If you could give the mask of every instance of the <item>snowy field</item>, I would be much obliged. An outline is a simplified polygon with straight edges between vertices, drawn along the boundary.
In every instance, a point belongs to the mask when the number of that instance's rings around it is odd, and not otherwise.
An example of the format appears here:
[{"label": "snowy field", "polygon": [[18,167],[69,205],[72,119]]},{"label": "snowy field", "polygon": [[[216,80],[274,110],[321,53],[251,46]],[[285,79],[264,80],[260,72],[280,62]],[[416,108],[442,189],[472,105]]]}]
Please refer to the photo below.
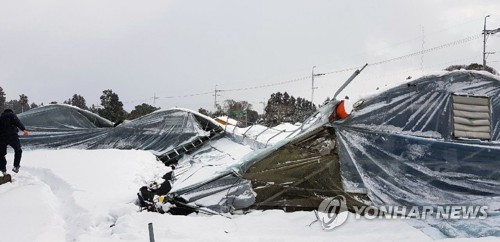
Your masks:
[{"label": "snowy field", "polygon": [[[195,215],[185,216],[176,216],[145,212],[138,212],[138,208],[134,203],[139,188],[161,178],[168,169],[149,152],[130,150],[71,150],[47,150],[25,151],[19,174],[12,174],[14,182],[0,186],[0,241],[30,241],[149,241],[148,232],[148,223],[153,223],[156,241],[433,241],[430,237],[404,221],[394,220],[355,220],[351,218],[343,225],[330,231],[322,230],[313,212],[303,212],[285,213],[281,211],[254,211],[245,215],[231,215],[231,219],[220,216]],[[480,239],[446,239],[443,241],[498,241],[498,238],[482,238]],[[12,167],[12,152],[7,156],[9,172]]]}]

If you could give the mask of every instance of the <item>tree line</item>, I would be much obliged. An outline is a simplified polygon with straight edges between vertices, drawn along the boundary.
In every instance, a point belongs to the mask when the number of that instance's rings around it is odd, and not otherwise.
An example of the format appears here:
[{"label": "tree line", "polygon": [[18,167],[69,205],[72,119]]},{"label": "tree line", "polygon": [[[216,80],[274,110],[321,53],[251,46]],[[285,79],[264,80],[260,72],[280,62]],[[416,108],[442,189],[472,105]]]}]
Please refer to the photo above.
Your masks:
[{"label": "tree line", "polygon": [[279,124],[285,122],[293,123],[302,122],[308,117],[316,111],[316,106],[308,100],[300,97],[295,98],[286,92],[282,93],[278,92],[272,94],[268,100],[264,109],[264,114],[260,115],[255,111],[253,110],[253,106],[246,101],[237,101],[230,99],[224,101],[222,106],[218,104],[215,112],[211,112],[205,109],[201,108],[197,111],[210,117],[227,116],[238,121],[241,126],[247,126],[256,123],[271,127]]},{"label": "tree line", "polygon": [[[304,98],[291,96],[286,92],[279,92],[271,94],[264,109],[264,114],[259,115],[257,111],[253,110],[253,105],[246,101],[236,101],[232,99],[225,100],[221,105],[217,105],[216,111],[212,112],[202,108],[198,110],[201,113],[213,117],[226,116],[239,121],[242,126],[247,126],[253,124],[258,123],[268,126],[274,126],[284,122],[294,123],[303,121],[316,110],[316,106]],[[160,109],[151,105],[144,103],[137,105],[129,114],[123,107],[123,102],[120,101],[118,94],[112,91],[112,89],[108,89],[103,91],[100,97],[100,106],[96,107],[95,105],[87,106],[86,100],[83,96],[76,94],[64,101],[63,104],[71,105],[84,110],[87,110],[116,123],[127,119],[132,120],[153,112]],[[43,103],[37,104],[33,102],[29,105],[29,98],[24,94],[19,95],[19,99],[6,101],[6,94],[0,86],[0,112],[7,108],[12,109],[16,113],[21,113],[44,105]],[[58,104],[55,100],[48,104]]]},{"label": "tree line", "polygon": [[[145,103],[138,105],[129,113],[123,109],[123,103],[119,100],[119,96],[110,89],[104,90],[100,98],[100,106],[96,107],[95,105],[87,106],[85,98],[79,94],[75,94],[71,97],[63,102],[63,104],[71,105],[97,114],[113,122],[119,122],[127,119],[132,120],[158,110],[159,108],[153,106]],[[43,103],[37,104],[35,102],[29,103],[28,97],[24,94],[19,95],[19,99],[6,101],[6,95],[2,87],[0,87],[0,111],[2,112],[6,109],[10,109],[17,113],[21,113],[44,105]],[[48,104],[56,104],[59,102],[53,101]]]}]

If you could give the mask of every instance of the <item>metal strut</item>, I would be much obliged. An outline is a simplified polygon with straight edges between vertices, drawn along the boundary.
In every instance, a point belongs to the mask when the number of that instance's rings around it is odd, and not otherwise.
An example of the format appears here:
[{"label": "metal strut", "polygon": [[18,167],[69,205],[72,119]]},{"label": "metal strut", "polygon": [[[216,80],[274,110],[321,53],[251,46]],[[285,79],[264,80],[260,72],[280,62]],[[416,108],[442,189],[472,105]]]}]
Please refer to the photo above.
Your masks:
[{"label": "metal strut", "polygon": [[338,89],[333,98],[334,100],[340,92],[344,90],[357,75],[369,64],[367,62],[360,70],[356,70],[342,86]]}]

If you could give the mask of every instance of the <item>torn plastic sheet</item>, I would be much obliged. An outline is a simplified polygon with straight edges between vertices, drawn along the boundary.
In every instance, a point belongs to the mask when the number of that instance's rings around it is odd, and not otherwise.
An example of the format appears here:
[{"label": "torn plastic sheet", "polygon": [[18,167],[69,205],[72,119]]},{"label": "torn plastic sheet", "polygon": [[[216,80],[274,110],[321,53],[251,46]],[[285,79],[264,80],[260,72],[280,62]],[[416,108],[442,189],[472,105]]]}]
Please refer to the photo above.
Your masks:
[{"label": "torn plastic sheet", "polygon": [[[238,143],[240,139],[233,140],[224,138],[212,141],[202,148],[180,160],[174,172],[174,178],[170,194],[181,197],[200,206],[205,206],[220,212],[225,212],[249,207],[255,204],[257,194],[252,188],[260,185],[259,181],[270,184],[269,176],[273,176],[273,169],[283,169],[279,177],[286,180],[281,188],[283,195],[265,203],[278,206],[295,206],[299,207],[306,203],[308,208],[322,200],[321,195],[325,189],[329,195],[331,186],[323,184],[319,181],[326,181],[330,184],[336,179],[327,172],[338,166],[332,164],[336,159],[337,155],[331,154],[335,159],[325,158],[318,158],[315,149],[311,148],[312,152],[307,159],[296,157],[290,160],[273,164],[275,160],[271,160],[261,167],[263,172],[256,170],[247,178],[247,171],[270,156],[282,152],[287,152],[284,147],[296,141],[310,138],[317,134],[325,131],[324,125],[329,123],[328,118],[337,102],[331,102],[313,115],[287,137],[266,148],[252,150],[249,146]],[[296,203],[288,203],[283,200],[295,194],[302,194],[302,198],[296,199]],[[327,145],[328,151],[324,155],[329,154],[335,143],[330,140]],[[262,201],[267,200],[262,193],[258,199]],[[323,142],[318,142],[319,149],[316,151],[320,152]],[[312,144],[314,141],[303,141],[307,144]],[[311,174],[313,178],[303,179]],[[315,179],[320,175],[325,179]],[[340,181],[335,189],[339,189]],[[261,178],[259,174],[265,174]],[[290,187],[295,183],[296,187]],[[314,201],[310,202],[312,196]],[[320,162],[322,166],[317,166]]]},{"label": "torn plastic sheet", "polygon": [[461,144],[426,138],[383,133],[378,131],[342,128],[339,132],[339,152],[342,167],[341,174],[345,179],[358,184],[361,182],[367,190],[372,202],[378,205],[423,205],[470,204],[475,200],[485,196],[500,196],[500,172],[498,160],[500,156],[500,148],[491,144],[481,146],[477,145]]},{"label": "torn plastic sheet", "polygon": [[201,148],[190,154],[183,157],[178,163],[173,172],[172,187],[168,193],[175,197],[181,197],[187,201],[196,205],[206,207],[218,212],[230,212],[236,209],[242,209],[251,206],[255,200],[255,196],[252,191],[250,181],[241,178],[240,174],[235,173],[230,167],[235,163],[239,162],[246,155],[252,152],[250,147],[239,144],[227,138],[221,138],[209,142]]},{"label": "torn plastic sheet", "polygon": [[[456,204],[461,205],[487,205],[488,198],[498,199],[500,192],[500,178],[498,156],[500,158],[498,112],[499,83],[496,78],[476,72],[452,72],[441,76],[428,76],[386,91],[356,106],[350,117],[333,123],[336,135],[318,136],[330,126],[328,119],[338,101],[333,101],[323,108],[289,136],[271,146],[253,151],[244,145],[238,144],[239,140],[219,139],[183,158],[176,169],[170,195],[179,196],[200,206],[205,206],[217,211],[227,212],[235,209],[258,205],[273,207],[302,206],[307,203],[312,204],[335,193],[335,187],[327,184],[336,184],[333,163],[336,154],[329,157],[314,156],[322,153],[334,140],[337,145],[343,189],[349,192],[366,192],[374,205],[429,206]],[[492,111],[492,140],[457,139],[453,137],[451,118],[450,95],[456,93],[491,97]],[[493,219],[488,221],[424,221],[423,229],[436,228],[445,236],[496,236],[499,229],[493,226],[497,220]],[[481,232],[456,233],[464,226],[468,226]],[[320,144],[316,150],[314,142],[326,137]],[[279,160],[272,156],[290,155]],[[312,180],[308,175],[322,174]],[[301,158],[292,157],[295,150]]]}]

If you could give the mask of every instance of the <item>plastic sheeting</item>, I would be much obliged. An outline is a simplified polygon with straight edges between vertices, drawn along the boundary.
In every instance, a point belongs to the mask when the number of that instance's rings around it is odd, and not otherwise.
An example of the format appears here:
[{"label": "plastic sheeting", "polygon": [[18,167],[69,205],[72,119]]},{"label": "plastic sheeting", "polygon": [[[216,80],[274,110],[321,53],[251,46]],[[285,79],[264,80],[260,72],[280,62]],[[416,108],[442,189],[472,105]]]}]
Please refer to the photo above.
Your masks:
[{"label": "plastic sheeting", "polygon": [[56,131],[82,129],[103,128],[114,127],[112,122],[93,113],[73,106],[62,104],[54,104],[36,108],[20,114],[18,116],[25,126],[30,127],[30,131]]},{"label": "plastic sheeting", "polygon": [[101,149],[108,148],[149,150],[161,158],[169,159],[166,155],[171,152],[178,156],[196,148],[208,139],[222,132],[221,128],[209,118],[191,111],[180,109],[162,110],[122,124],[114,128],[111,122],[92,113],[69,105],[49,105],[28,111],[19,115],[20,120],[24,123],[27,129],[31,131],[29,137],[23,137],[23,145],[32,148],[61,148],[76,147],[90,149]]},{"label": "plastic sheeting", "polygon": [[[358,191],[364,187],[372,201],[377,205],[410,205],[475,204],[475,200],[488,196],[500,196],[500,103],[500,81],[495,77],[475,72],[452,72],[441,76],[428,76],[396,87],[364,101],[348,118],[334,124],[338,136],[341,171],[345,189],[349,191]],[[465,139],[456,138],[453,133],[453,115],[452,96],[457,94],[474,96],[489,97],[491,101],[491,140]]]},{"label": "plastic sheeting", "polygon": [[244,156],[253,152],[248,146],[239,144],[227,138],[221,138],[209,142],[201,148],[190,154],[183,157],[178,163],[173,172],[171,189],[168,193],[174,197],[181,197],[187,201],[192,202],[199,206],[207,207],[216,211],[225,212],[229,212],[235,209],[242,209],[251,206],[255,200],[255,195],[252,191],[250,181],[244,179],[231,168],[235,164],[239,163]]},{"label": "plastic sheeting", "polygon": [[316,208],[324,197],[340,192],[341,185],[338,173],[338,157],[333,151],[335,141],[333,133],[323,126],[329,122],[329,117],[337,101],[324,106],[287,137],[269,147],[256,150],[250,150],[249,146],[240,144],[241,139],[230,140],[226,138],[215,141],[179,161],[179,165],[174,172],[174,178],[172,184],[171,196],[180,196],[190,202],[222,212],[228,212],[253,206],[263,208],[275,208],[306,209],[311,210]]},{"label": "plastic sheeting", "polygon": [[[243,177],[252,181],[253,190],[257,193],[256,201],[253,207],[262,209],[275,208],[284,209],[288,211],[297,210],[316,210],[324,198],[343,194],[340,178],[338,156],[335,150],[335,137],[331,129],[320,129],[314,134],[304,139],[295,140],[272,153],[272,154],[256,163],[247,170]],[[349,200],[350,204],[356,201]]]},{"label": "plastic sheeting", "polygon": [[[347,205],[359,205],[366,198],[355,193],[366,193],[374,205],[428,206],[445,205],[488,205],[488,201],[498,202],[500,195],[500,108],[500,82],[497,77],[476,72],[451,72],[443,75],[428,76],[391,89],[358,103],[349,118],[330,123],[329,118],[339,101],[332,101],[322,108],[289,136],[271,146],[253,151],[249,150],[233,153],[243,147],[238,139],[231,141],[224,139],[216,141],[181,160],[172,184],[171,196],[180,196],[190,202],[222,212],[227,212],[251,206],[257,208],[314,209],[324,198],[342,194],[349,200]],[[452,95],[488,97],[490,104],[490,139],[483,140],[458,138],[454,132]],[[420,227],[434,227],[445,236],[498,236],[498,212],[491,212],[492,218],[486,221],[421,221]],[[464,227],[470,228],[465,232],[459,232]],[[468,117],[475,123],[474,115]]]}]

